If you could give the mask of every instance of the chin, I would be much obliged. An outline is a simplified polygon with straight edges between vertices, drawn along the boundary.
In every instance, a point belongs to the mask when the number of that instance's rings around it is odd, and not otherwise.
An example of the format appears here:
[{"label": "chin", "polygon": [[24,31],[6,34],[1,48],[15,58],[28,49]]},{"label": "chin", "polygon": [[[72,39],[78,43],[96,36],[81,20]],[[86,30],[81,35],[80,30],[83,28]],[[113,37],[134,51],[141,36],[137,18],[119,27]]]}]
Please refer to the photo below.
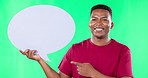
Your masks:
[{"label": "chin", "polygon": [[104,39],[104,37],[102,36],[94,36],[98,39]]},{"label": "chin", "polygon": [[101,39],[106,38],[102,35],[97,35],[93,34],[94,38]]}]

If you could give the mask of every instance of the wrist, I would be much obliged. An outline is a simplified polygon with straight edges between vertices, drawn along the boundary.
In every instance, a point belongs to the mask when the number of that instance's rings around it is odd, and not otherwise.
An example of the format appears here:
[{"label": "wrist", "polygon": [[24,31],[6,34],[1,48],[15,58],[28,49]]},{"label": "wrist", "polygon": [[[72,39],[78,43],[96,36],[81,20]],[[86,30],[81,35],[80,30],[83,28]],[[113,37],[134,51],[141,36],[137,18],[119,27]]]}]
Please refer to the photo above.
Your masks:
[{"label": "wrist", "polygon": [[44,61],[41,57],[40,59],[36,60],[39,62]]},{"label": "wrist", "polygon": [[99,74],[101,73],[96,70],[95,69],[91,77],[92,78],[99,78]]}]

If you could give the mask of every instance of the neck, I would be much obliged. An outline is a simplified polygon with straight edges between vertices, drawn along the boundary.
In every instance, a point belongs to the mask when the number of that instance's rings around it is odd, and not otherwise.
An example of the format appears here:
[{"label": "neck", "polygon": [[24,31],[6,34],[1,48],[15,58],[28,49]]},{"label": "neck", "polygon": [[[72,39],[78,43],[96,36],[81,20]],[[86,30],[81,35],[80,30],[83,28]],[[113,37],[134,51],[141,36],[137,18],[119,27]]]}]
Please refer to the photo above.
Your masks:
[{"label": "neck", "polygon": [[91,42],[95,44],[95,45],[102,46],[109,44],[111,42],[111,38],[110,37],[100,38],[100,39],[93,36],[92,35]]}]

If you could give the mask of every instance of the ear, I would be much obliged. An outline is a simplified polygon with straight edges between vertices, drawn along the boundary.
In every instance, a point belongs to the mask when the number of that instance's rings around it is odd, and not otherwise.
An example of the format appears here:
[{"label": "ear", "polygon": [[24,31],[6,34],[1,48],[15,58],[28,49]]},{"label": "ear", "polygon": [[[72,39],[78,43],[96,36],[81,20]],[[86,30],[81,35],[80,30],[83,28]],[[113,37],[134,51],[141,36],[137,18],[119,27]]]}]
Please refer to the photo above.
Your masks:
[{"label": "ear", "polygon": [[112,22],[111,25],[111,30],[114,26],[114,22]]}]

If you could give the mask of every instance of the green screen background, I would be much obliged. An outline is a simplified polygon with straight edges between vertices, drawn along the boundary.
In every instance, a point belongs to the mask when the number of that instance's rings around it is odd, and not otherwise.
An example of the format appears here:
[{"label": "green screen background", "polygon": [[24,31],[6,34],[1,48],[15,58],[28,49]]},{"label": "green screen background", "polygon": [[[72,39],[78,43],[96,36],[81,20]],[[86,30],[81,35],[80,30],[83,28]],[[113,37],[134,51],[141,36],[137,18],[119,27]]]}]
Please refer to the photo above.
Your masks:
[{"label": "green screen background", "polygon": [[60,50],[54,53],[50,54],[48,54],[48,57],[53,61],[51,62],[46,62],[56,71],[58,71],[58,65],[60,62],[63,56],[70,47],[73,44],[79,42],[88,38],[90,38],[90,32],[88,27],[90,8],[94,5],[100,3],[109,5],[113,10],[113,22],[115,23],[114,27],[111,31],[111,37],[122,43],[126,44],[131,50],[132,57],[133,71],[135,78],[148,78],[148,70],[147,72],[148,59],[147,55],[148,55],[148,25],[148,12],[147,8],[148,2],[147,0],[0,0],[0,78],[46,78],[46,77],[42,69],[39,64],[35,61],[31,60],[29,60],[18,51],[12,44],[8,38],[7,31],[8,25],[13,16],[20,11],[26,8],[31,6],[43,4],[48,5],[53,5],[61,8],[67,11],[73,18],[75,22],[76,26],[76,31],[75,35],[73,39],[67,46]]}]

